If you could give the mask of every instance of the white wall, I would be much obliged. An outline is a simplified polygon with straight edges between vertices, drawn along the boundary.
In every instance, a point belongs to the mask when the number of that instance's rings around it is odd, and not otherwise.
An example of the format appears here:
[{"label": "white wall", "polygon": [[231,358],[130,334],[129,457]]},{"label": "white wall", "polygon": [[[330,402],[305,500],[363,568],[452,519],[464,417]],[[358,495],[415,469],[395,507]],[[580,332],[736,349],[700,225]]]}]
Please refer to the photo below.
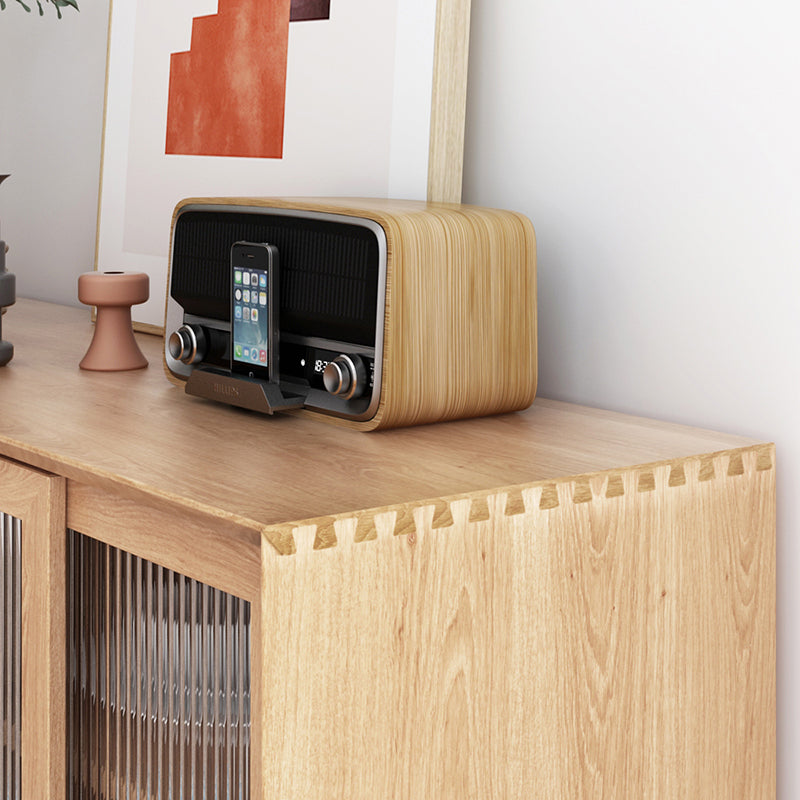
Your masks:
[{"label": "white wall", "polygon": [[45,15],[39,18],[34,0],[32,14],[28,14],[13,0],[0,13],[0,173],[13,175],[0,188],[0,221],[3,237],[10,246],[7,268],[16,274],[17,295],[77,304],[77,276],[93,268],[103,115],[108,9],[108,0],[80,0],[80,14],[67,7],[60,22],[51,4],[44,5]]},{"label": "white wall", "polygon": [[[536,224],[539,244],[540,394],[754,436],[777,443],[779,467],[779,782],[781,798],[800,797],[800,767],[792,751],[800,735],[800,626],[794,620],[800,612],[800,424],[800,276],[800,6],[790,0],[641,3],[630,0],[608,0],[602,4],[569,0],[473,0],[464,200],[525,211]],[[28,17],[11,7],[0,16],[0,170],[15,174],[0,190],[0,216],[20,294],[75,303],[77,275],[93,264],[100,148],[107,0],[83,0],[80,15]]]},{"label": "white wall", "polygon": [[595,3],[578,0],[473,0],[464,199],[471,203],[512,207],[528,214],[538,230],[541,395],[749,435],[776,442],[778,463],[778,609],[779,785],[781,798],[800,798],[800,767],[793,751],[800,740],[800,548],[800,118],[800,6],[793,0],[716,0],[651,3],[622,0]]}]

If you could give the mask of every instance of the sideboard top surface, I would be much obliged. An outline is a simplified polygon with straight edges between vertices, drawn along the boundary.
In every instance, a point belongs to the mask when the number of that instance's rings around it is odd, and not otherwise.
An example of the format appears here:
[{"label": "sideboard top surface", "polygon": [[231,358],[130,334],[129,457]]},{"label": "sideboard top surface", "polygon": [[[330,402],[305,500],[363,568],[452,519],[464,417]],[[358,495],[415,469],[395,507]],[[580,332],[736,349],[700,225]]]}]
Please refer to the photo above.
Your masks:
[{"label": "sideboard top surface", "polygon": [[94,333],[88,310],[20,299],[3,319],[3,334],[15,347],[14,360],[0,371],[0,454],[79,482],[139,498],[144,496],[256,527],[322,516],[668,460],[753,445],[751,439],[540,399],[526,412],[374,433],[359,433],[306,417],[262,415],[187,396],[166,378],[161,365],[161,337],[139,334],[138,341],[149,362],[148,369],[118,373],[84,372],[77,367]]}]

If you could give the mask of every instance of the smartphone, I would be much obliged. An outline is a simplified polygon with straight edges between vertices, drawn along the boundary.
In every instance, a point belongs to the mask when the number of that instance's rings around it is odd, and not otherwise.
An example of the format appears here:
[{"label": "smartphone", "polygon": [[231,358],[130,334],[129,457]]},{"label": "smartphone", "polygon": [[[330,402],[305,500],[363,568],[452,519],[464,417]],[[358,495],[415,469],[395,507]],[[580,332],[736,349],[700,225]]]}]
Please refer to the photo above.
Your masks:
[{"label": "smartphone", "polygon": [[276,247],[267,243],[235,242],[231,248],[231,344],[230,359],[232,372],[262,379],[269,382],[279,383],[278,346],[278,251]]}]

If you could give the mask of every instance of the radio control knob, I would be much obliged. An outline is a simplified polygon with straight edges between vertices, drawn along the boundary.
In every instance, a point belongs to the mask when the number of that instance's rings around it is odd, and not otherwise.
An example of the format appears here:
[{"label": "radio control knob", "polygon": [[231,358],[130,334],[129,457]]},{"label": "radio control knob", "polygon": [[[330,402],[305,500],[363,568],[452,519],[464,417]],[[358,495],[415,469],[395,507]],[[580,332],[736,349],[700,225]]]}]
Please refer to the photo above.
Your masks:
[{"label": "radio control knob", "polygon": [[328,392],[334,395],[347,399],[355,398],[363,395],[366,385],[366,369],[363,361],[359,356],[342,354],[333,359],[325,368],[323,374],[323,382]]},{"label": "radio control knob", "polygon": [[168,342],[168,349],[170,354],[174,359],[190,365],[200,362],[205,358],[207,349],[207,339],[204,328],[198,325],[189,325],[185,324],[170,335]]}]

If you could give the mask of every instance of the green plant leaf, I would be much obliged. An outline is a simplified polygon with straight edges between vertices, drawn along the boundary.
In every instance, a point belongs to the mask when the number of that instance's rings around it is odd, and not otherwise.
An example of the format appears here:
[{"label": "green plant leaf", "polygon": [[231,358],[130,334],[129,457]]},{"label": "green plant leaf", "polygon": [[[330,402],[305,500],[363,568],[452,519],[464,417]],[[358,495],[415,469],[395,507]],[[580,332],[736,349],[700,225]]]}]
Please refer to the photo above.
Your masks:
[{"label": "green plant leaf", "polygon": [[[39,16],[44,16],[44,12],[43,3],[52,3],[56,8],[56,12],[60,20],[62,17],[61,8],[69,6],[79,11],[77,0],[36,0]],[[16,0],[17,3],[22,6],[25,11],[31,13],[31,6],[27,5],[23,0]],[[6,0],[0,0],[0,11],[4,11],[7,6]]]}]

